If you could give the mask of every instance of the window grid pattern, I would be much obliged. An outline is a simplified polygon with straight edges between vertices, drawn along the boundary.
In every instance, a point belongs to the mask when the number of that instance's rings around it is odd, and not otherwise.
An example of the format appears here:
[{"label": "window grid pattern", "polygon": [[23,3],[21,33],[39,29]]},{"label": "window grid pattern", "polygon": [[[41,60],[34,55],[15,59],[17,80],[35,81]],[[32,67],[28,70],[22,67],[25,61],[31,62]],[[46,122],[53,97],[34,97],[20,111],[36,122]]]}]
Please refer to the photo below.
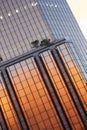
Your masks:
[{"label": "window grid pattern", "polygon": [[53,33],[56,39],[64,37],[72,42],[72,44],[69,44],[75,58],[76,59],[80,69],[81,69],[81,71],[85,79],[87,79],[87,75],[85,69],[86,71],[87,60],[87,56],[86,52],[87,46],[86,41],[76,21],[66,1],[67,0],[60,1],[62,0],[52,0],[54,1],[48,0],[50,1],[42,0],[44,1],[40,0],[37,0],[39,3],[43,13]]},{"label": "window grid pattern", "polygon": [[86,110],[87,110],[87,87],[86,83],[85,83],[83,78],[79,70],[77,65],[76,65],[75,61],[72,56],[69,49],[68,44],[64,44],[66,45],[63,45],[59,47],[58,46],[58,50],[59,50],[63,60],[64,60],[64,62],[69,72],[71,78],[72,78],[74,85],[75,83],[76,89],[81,99]]},{"label": "window grid pattern", "polygon": [[37,39],[41,40],[47,38],[53,39],[52,38],[52,34],[47,24],[42,15],[40,8],[38,7],[38,3],[37,5],[33,7],[32,5],[32,1],[30,0],[24,0],[26,1],[18,0],[4,0],[0,0],[2,1],[0,5],[0,15],[2,15],[3,19],[0,19],[0,39],[0,45],[1,55],[3,59],[4,60],[9,59],[24,53],[30,50],[32,46],[31,45],[30,43],[34,40],[38,40]]},{"label": "window grid pattern", "polygon": [[62,78],[56,65],[50,52],[49,50],[48,52],[46,52],[42,54],[41,55],[44,63],[50,76],[53,83],[57,92],[58,96],[60,99],[63,107],[65,111],[65,113],[66,113],[71,125],[73,130],[82,130],[84,127],[81,121],[77,111],[74,105],[67,89],[67,88],[64,83]]},{"label": "window grid pattern", "polygon": [[11,104],[11,102],[9,98],[5,87],[2,80],[1,75],[0,76],[0,107],[1,107],[6,121],[8,126],[9,130],[20,130],[20,128],[18,124],[18,122],[16,118],[16,116],[14,112],[14,110]]},{"label": "window grid pattern", "polygon": [[41,130],[46,129],[63,130],[62,126],[61,125],[60,121],[56,113],[50,98],[49,97],[48,93],[46,89],[39,73],[35,63],[34,62],[33,58],[31,58],[24,61],[23,61],[12,66],[8,68],[8,71],[10,76],[16,93],[22,108],[24,112],[24,114],[29,125],[29,128],[33,130],[37,130],[39,129]]},{"label": "window grid pattern", "polygon": [[0,130],[8,130],[7,124],[4,117],[1,107],[0,108]]}]

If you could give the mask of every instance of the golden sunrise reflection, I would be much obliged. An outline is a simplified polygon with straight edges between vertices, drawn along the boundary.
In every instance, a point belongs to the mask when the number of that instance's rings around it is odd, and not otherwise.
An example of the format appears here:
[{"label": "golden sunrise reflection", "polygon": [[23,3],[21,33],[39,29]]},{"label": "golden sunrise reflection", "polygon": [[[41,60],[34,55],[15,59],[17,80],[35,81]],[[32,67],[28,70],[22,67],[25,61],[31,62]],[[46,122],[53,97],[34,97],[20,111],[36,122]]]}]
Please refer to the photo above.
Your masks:
[{"label": "golden sunrise reflection", "polygon": [[[54,108],[48,93],[42,79],[35,63],[34,62],[33,58],[32,57],[30,61],[30,59],[22,62],[18,64],[13,66],[12,68],[8,68],[8,72],[9,72],[11,78],[14,85],[14,88],[17,95],[22,108],[27,121],[30,129],[32,130],[36,130],[41,129],[39,130],[48,129],[63,130],[62,126]],[[17,68],[18,67],[20,68]]]},{"label": "golden sunrise reflection", "polygon": [[[64,109],[71,124],[73,130],[75,129],[78,130],[78,129],[81,130],[85,127],[83,126],[77,111],[72,100],[70,95],[68,91],[66,86],[65,85],[63,80],[57,67],[52,56],[50,52],[48,52],[48,54],[47,58],[45,55],[44,57],[44,53],[42,56],[44,63],[48,71],[52,81],[54,85],[57,92],[59,98],[60,98],[62,105]],[[49,56],[50,60],[48,60],[48,56]]]},{"label": "golden sunrise reflection", "polygon": [[[26,119],[29,126],[30,130],[36,130],[40,129],[41,130],[46,129],[63,130],[60,120],[56,112],[45,85],[40,74],[33,58],[31,58],[26,60],[9,67],[8,68],[7,70],[11,79],[13,86],[20,104]],[[84,127],[79,115],[70,95],[61,75],[57,66],[52,56],[50,51],[41,54],[41,57],[50,77],[54,85],[56,91],[60,100],[64,110],[67,116],[73,130],[80,130],[84,129]],[[87,104],[87,95],[86,91],[87,91],[85,82],[84,81],[78,68],[69,52],[67,45],[63,45],[59,47],[58,48],[58,49],[65,64],[74,83],[76,87],[77,91],[80,96],[84,106],[87,110],[86,104]],[[18,125],[17,119],[16,119],[13,108],[10,101],[2,80],[0,81],[2,81],[0,85],[0,98],[1,96],[0,104],[2,108],[6,121],[9,127],[13,130],[17,129],[18,130],[20,129]]]},{"label": "golden sunrise reflection", "polygon": [[[87,110],[87,86],[82,76],[80,71],[73,58],[71,55],[67,45],[64,45],[63,50],[62,47],[59,47],[59,50],[65,64],[69,73],[71,78],[72,78],[72,80],[76,87],[76,89],[81,99],[86,110]],[[64,51],[65,49],[67,52],[67,53],[65,56]]]},{"label": "golden sunrise reflection", "polygon": [[15,116],[14,111],[9,98],[6,90],[2,80],[0,76],[1,83],[0,84],[0,106],[2,109],[4,116],[5,119],[9,129],[9,130],[13,129],[11,130],[20,130],[18,123],[18,122]]}]

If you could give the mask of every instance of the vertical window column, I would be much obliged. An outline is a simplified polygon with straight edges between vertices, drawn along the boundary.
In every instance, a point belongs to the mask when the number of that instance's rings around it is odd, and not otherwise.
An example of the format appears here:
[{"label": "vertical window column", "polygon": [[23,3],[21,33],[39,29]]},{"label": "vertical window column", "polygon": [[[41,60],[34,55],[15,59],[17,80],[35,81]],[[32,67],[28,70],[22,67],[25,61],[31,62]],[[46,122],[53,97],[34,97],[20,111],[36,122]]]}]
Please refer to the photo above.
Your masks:
[{"label": "vertical window column", "polygon": [[0,108],[0,130],[8,130],[8,128],[3,114],[1,107]]},{"label": "vertical window column", "polygon": [[65,83],[71,96],[74,103],[77,109],[83,123],[86,128],[87,128],[87,117],[85,111],[85,110],[79,97],[74,85],[67,71],[65,66],[59,53],[58,50],[54,49],[51,51],[55,61],[59,69]]},{"label": "vertical window column", "polygon": [[10,79],[8,74],[6,70],[4,68],[1,73],[5,86],[10,98],[11,102],[13,105],[15,111],[17,115],[21,129],[23,129],[26,130],[24,129],[29,130],[27,123],[24,116],[21,108],[17,98],[14,90]]},{"label": "vertical window column", "polygon": [[49,75],[48,75],[43,62],[41,57],[39,56],[35,56],[34,58],[40,73],[43,79],[48,91],[52,101],[59,116],[61,120],[61,122],[64,128],[68,130],[72,129],[71,128],[70,124],[66,116],[66,114],[65,114],[60,101],[57,95],[55,89],[54,91],[54,87],[50,79]]}]

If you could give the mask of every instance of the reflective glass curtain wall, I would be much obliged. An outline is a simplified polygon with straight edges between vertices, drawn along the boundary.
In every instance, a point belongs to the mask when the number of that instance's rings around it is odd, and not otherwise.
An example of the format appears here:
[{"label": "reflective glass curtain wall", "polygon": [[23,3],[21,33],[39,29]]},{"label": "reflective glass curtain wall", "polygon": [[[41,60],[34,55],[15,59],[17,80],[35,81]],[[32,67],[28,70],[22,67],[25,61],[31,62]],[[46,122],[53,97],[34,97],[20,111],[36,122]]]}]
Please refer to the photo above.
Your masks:
[{"label": "reflective glass curtain wall", "polygon": [[31,45],[30,43],[35,40],[41,40],[46,38],[53,39],[52,33],[51,32],[47,24],[45,19],[44,19],[40,9],[38,5],[37,5],[35,1],[33,5],[33,1],[29,0],[23,0],[25,1],[19,0],[0,0],[0,53],[3,59],[3,60],[7,60],[22,54],[30,50],[31,50]]},{"label": "reflective glass curtain wall", "polygon": [[[29,130],[64,130],[62,129],[71,130],[80,130],[87,129],[87,113],[86,115],[87,107],[87,86],[80,72],[79,67],[86,80],[86,74],[85,70],[86,66],[86,42],[72,14],[67,4],[66,0],[23,0],[0,0],[0,54],[4,62],[0,62],[0,129],[13,130]],[[47,47],[44,47],[32,50],[31,42],[38,39],[40,41],[46,38],[52,41],[64,38],[56,43],[52,42],[53,44]]]},{"label": "reflective glass curtain wall", "polygon": [[[69,52],[68,48],[67,43],[64,44],[65,40],[63,41],[59,41],[63,44],[57,47],[56,44],[52,44],[50,47],[40,48],[38,50],[34,50],[31,54],[31,52],[26,53],[26,54],[14,59],[12,59],[6,62],[1,63],[0,68],[0,106],[1,108],[0,123],[3,128],[4,125],[10,130],[21,129],[26,130],[30,129],[31,130],[41,130],[45,129],[50,130],[50,129],[59,130],[67,129],[68,130],[78,130],[86,129],[87,127],[87,117],[86,113],[87,109],[87,90],[76,68],[75,64],[72,59],[72,55]],[[71,75],[75,79],[71,80]],[[68,75],[68,71],[72,71],[69,73]],[[4,120],[6,121],[2,120],[2,116]],[[74,82],[75,80],[75,84],[73,84]]]},{"label": "reflective glass curtain wall", "polygon": [[43,0],[24,0],[26,1],[18,0],[0,0],[0,45],[1,55],[4,61],[5,60],[6,60],[14,57],[24,53],[30,50],[31,50],[31,42],[37,39],[41,40],[46,38],[50,38],[52,40],[56,39],[60,39],[64,37],[70,41],[72,42],[68,45],[70,45],[71,53],[73,53],[76,61],[85,79],[87,78],[86,70],[87,62],[86,58],[87,56],[86,52],[87,46],[86,41],[74,17],[66,1],[67,0],[47,0],[49,1]]},{"label": "reflective glass curtain wall", "polygon": [[87,66],[87,43],[77,23],[66,1],[67,0],[47,0],[49,1],[43,0],[37,0],[39,3],[42,11],[49,25],[51,30],[54,35],[55,38],[58,39],[65,37],[67,40],[71,41],[70,46],[70,48],[79,67],[85,79],[87,80],[87,76],[86,72]]}]

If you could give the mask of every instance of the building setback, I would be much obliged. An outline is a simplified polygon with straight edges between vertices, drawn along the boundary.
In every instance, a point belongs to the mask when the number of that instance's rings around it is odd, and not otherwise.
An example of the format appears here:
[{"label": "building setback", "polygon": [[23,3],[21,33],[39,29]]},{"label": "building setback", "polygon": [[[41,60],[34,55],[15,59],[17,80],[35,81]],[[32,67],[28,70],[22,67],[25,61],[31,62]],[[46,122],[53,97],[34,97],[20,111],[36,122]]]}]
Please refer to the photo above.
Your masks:
[{"label": "building setback", "polygon": [[[86,47],[87,49],[86,41],[72,13],[66,1],[67,0],[23,0],[0,0],[0,63],[0,130],[4,129],[19,130],[52,130],[61,130],[65,129],[70,130],[82,130],[87,129],[87,113],[86,115],[87,107],[87,93],[86,78],[87,80],[86,67],[87,64],[86,59]],[[41,41],[45,39],[50,39],[50,45],[46,46],[40,46],[40,44],[38,48],[33,48],[31,42],[37,40]]]}]

